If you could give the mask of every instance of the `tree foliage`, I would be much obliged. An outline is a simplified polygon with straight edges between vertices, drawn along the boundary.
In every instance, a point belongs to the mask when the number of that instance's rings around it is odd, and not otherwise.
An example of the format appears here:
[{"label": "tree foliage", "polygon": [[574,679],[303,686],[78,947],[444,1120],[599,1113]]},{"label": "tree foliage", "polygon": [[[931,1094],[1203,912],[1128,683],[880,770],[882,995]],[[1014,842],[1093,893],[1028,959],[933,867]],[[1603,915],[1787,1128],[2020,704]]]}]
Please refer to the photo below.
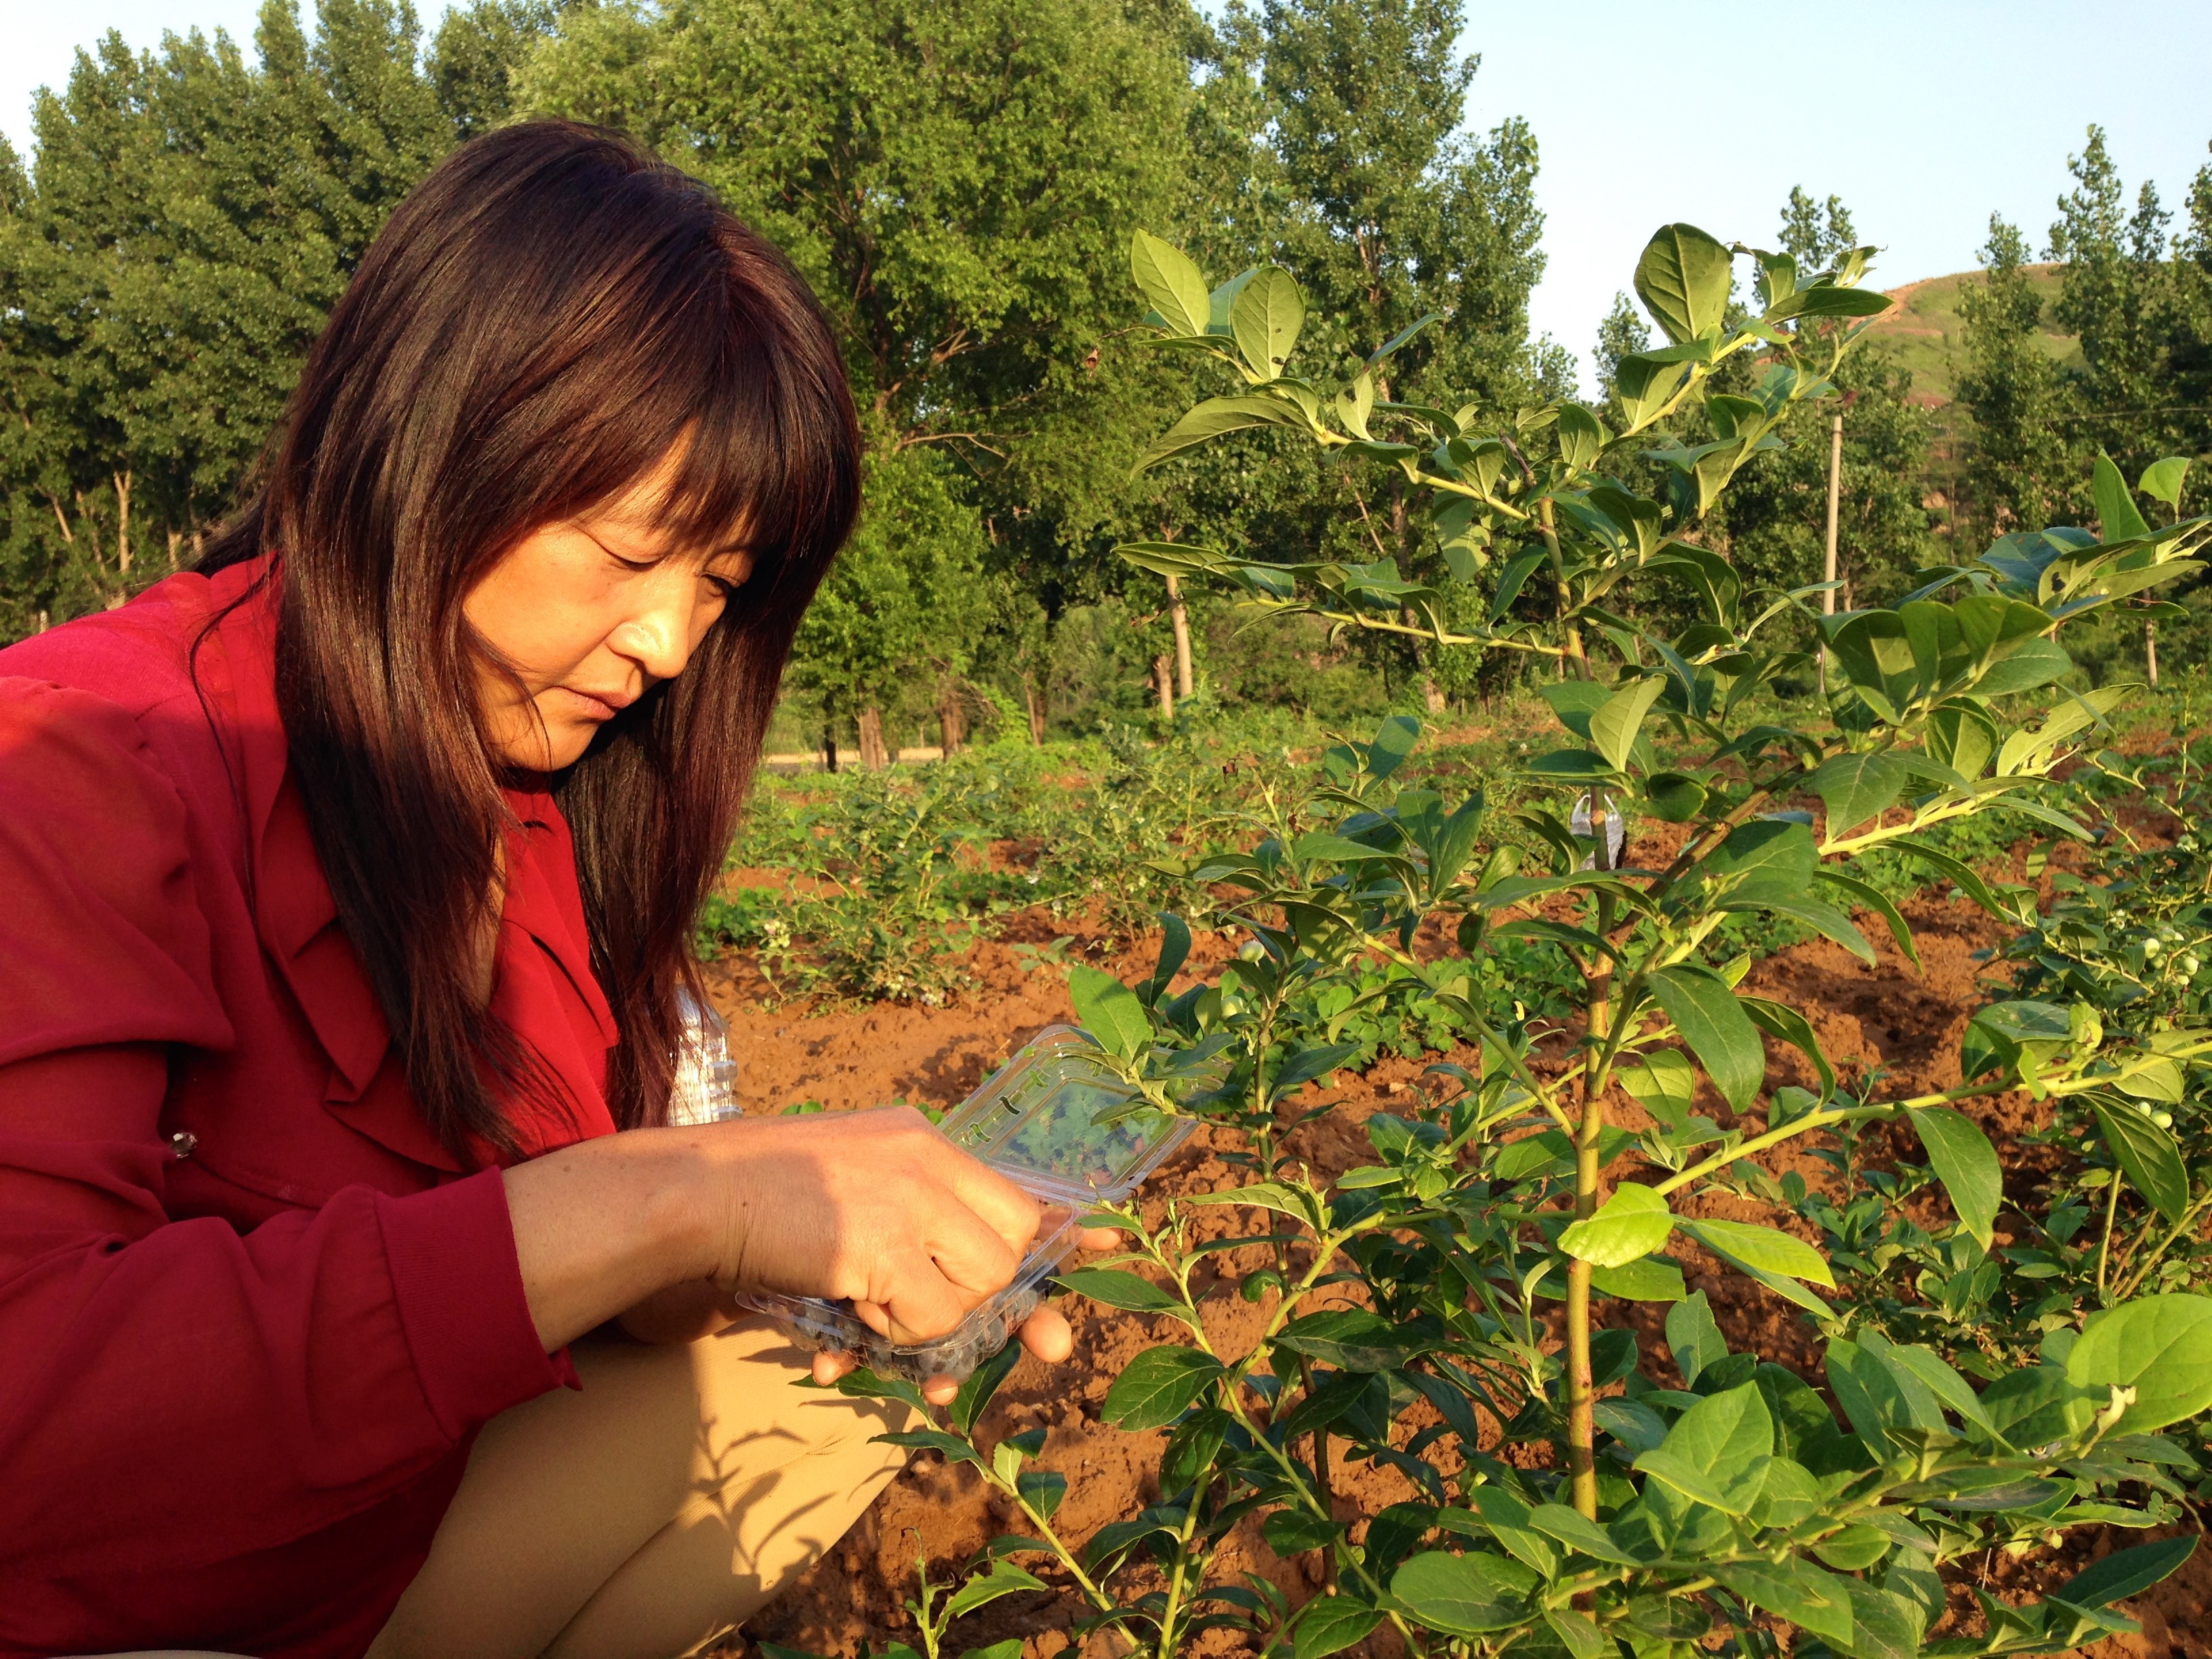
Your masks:
[{"label": "tree foliage", "polygon": [[530,0],[486,0],[447,19],[425,60],[414,11],[398,0],[325,0],[311,36],[289,0],[268,0],[255,34],[253,63],[226,33],[167,35],[158,52],[130,52],[114,33],[78,57],[65,89],[40,93],[34,110],[35,160],[27,173],[11,152],[0,157],[0,496],[7,518],[0,626],[13,634],[121,599],[186,560],[203,530],[226,510],[280,413],[305,353],[369,239],[400,197],[470,125],[504,112],[503,76],[547,15]]}]

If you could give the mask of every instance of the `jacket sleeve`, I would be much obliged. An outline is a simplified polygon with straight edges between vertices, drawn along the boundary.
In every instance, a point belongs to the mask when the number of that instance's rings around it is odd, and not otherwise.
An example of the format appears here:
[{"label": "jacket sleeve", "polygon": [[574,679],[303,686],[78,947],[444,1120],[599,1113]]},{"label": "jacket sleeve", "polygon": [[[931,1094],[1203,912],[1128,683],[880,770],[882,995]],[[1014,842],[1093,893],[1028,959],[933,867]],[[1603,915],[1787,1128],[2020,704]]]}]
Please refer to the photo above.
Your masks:
[{"label": "jacket sleeve", "polygon": [[187,807],[126,711],[88,693],[0,679],[0,1559],[63,1571],[118,1558],[140,1569],[212,1561],[288,1542],[368,1507],[422,1474],[489,1417],[564,1380],[567,1364],[542,1352],[527,1310],[502,1184],[494,1170],[410,1197],[349,1187],[319,1210],[283,1214],[243,1235],[217,1218],[171,1219],[163,1205],[169,1149],[159,1129],[173,1048],[228,1048],[237,1039],[218,998]]}]

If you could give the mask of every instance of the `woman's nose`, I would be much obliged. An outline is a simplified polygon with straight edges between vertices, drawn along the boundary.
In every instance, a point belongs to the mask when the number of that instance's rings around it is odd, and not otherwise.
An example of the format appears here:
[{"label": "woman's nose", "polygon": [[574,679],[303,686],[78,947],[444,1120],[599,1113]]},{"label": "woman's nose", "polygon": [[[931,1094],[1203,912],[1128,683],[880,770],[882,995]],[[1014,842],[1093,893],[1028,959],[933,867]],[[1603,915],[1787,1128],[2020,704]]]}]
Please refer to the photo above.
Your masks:
[{"label": "woman's nose", "polygon": [[698,606],[695,581],[680,584],[653,584],[657,590],[649,602],[621,623],[610,636],[611,647],[636,662],[650,678],[656,680],[675,678],[685,666],[694,642],[693,614]]}]

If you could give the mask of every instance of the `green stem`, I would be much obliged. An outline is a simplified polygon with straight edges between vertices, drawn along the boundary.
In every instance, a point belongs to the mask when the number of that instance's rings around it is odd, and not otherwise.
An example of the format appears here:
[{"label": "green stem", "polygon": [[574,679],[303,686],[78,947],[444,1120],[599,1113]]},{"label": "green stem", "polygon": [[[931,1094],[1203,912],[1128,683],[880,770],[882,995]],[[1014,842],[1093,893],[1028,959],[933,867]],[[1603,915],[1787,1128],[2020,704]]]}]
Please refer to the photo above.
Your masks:
[{"label": "green stem", "polygon": [[2212,1191],[2208,1191],[2207,1195],[2191,1206],[2173,1225],[2138,1269],[2128,1275],[2126,1281],[2118,1292],[2119,1299],[2124,1301],[2133,1296],[2152,1268],[2155,1267],[2168,1249],[2191,1228],[2199,1216],[2212,1204]]},{"label": "green stem", "polygon": [[1594,678],[1574,612],[1572,594],[1566,575],[1563,552],[1557,532],[1553,504],[1548,495],[1538,502],[1538,518],[1554,584],[1555,596],[1565,641],[1565,658],[1573,664],[1579,678],[1587,682]]},{"label": "green stem", "polygon": [[1900,1115],[1915,1109],[2005,1091],[2011,1085],[1992,1081],[1875,1105],[1815,1110],[1748,1139],[1735,1148],[1717,1153],[1652,1188],[1662,1197],[1735,1164],[1748,1155],[1815,1129],[1842,1122]]},{"label": "green stem", "polygon": [[2106,1293],[2111,1243],[2122,1179],[2120,1172],[2115,1166],[2108,1187],[2108,1200],[2101,1233],[2099,1253],[2096,1286],[2100,1300],[2109,1304]]},{"label": "green stem", "polygon": [[1182,1528],[1177,1534],[1177,1547],[1159,1625],[1158,1659],[1174,1659],[1176,1643],[1176,1620],[1186,1583],[1192,1535],[1213,1472],[1211,1465],[1199,1472]]}]

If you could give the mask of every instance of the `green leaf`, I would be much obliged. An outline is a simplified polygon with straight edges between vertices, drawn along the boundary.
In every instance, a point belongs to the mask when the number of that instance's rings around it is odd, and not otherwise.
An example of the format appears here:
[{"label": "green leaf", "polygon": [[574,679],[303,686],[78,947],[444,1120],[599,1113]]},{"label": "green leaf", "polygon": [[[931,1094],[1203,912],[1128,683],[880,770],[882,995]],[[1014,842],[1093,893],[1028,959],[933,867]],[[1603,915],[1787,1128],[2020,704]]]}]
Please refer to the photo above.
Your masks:
[{"label": "green leaf", "polygon": [[1829,1263],[1814,1247],[1790,1235],[1761,1224],[1715,1219],[1680,1218],[1677,1224],[1709,1248],[1765,1273],[1804,1279],[1832,1288],[1835,1283]]},{"label": "green leaf", "polygon": [[2002,1170],[1996,1152],[1982,1130],[1960,1112],[1947,1107],[1927,1107],[1910,1112],[1912,1125],[1966,1231],[1986,1250],[1991,1248],[1993,1224],[2002,1201]]},{"label": "green leaf", "polygon": [[1728,901],[1721,908],[1732,910],[1755,908],[1796,921],[1842,946],[1872,967],[1879,961],[1872,947],[1846,913],[1817,899],[1763,893],[1754,899]]},{"label": "green leaf", "polygon": [[1700,1291],[1668,1311],[1664,1326],[1668,1349],[1686,1386],[1693,1387],[1698,1376],[1729,1356],[1727,1344],[1712,1317],[1706,1292]]},{"label": "green leaf", "polygon": [[1171,912],[1162,911],[1155,914],[1163,925],[1163,938],[1154,970],[1137,994],[1148,1008],[1156,1006],[1188,957],[1194,940],[1190,928],[1185,919]]},{"label": "green leaf", "polygon": [[1894,303],[1886,295],[1877,291],[1827,284],[1802,289],[1764,313],[1767,322],[1780,322],[1800,318],[1854,318],[1880,315]]},{"label": "green leaf", "polygon": [[1633,279],[1636,293],[1670,341],[1680,345],[1723,325],[1733,281],[1731,256],[1727,249],[1705,232],[1684,222],[1665,226],[1653,236],[1639,259]]},{"label": "green leaf", "polygon": [[1081,1024],[1105,1049],[1126,1060],[1134,1060],[1151,1046],[1152,1036],[1150,1018],[1138,996],[1114,975],[1085,964],[1078,964],[1069,970],[1069,991]]},{"label": "green leaf", "polygon": [[1305,306],[1297,282],[1285,270],[1270,265],[1255,271],[1239,294],[1231,311],[1230,326],[1240,353],[1255,374],[1268,380],[1281,376],[1305,320]]},{"label": "green leaf", "polygon": [[1910,927],[1894,902],[1864,880],[1824,866],[1816,872],[1816,879],[1838,888],[1883,918],[1894,942],[1916,969],[1924,972]]},{"label": "green leaf", "polygon": [[1662,771],[1651,775],[1645,781],[1645,802],[1652,816],[1666,823],[1684,823],[1695,817],[1705,804],[1708,793],[1705,787],[1694,779],[1680,772]]},{"label": "green leaf", "polygon": [[2126,486],[2124,478],[2108,454],[2100,452],[2093,469],[2092,494],[2099,517],[2102,540],[2108,543],[2142,538],[2150,532]]},{"label": "green leaf", "polygon": [[1339,1524],[1298,1510],[1285,1509],[1270,1513],[1261,1522],[1261,1533],[1268,1546],[1279,1557],[1288,1558],[1331,1545],[1343,1530]]},{"label": "green leaf", "polygon": [[1112,1307],[1148,1314],[1183,1312],[1179,1302],[1170,1292],[1129,1271],[1101,1267],[1064,1268],[1056,1277],[1059,1283],[1066,1288]]},{"label": "green leaf", "polygon": [[1620,1267],[1662,1249],[1674,1229],[1674,1218],[1664,1199],[1648,1187],[1624,1181],[1593,1215],[1571,1224],[1560,1237],[1559,1247],[1569,1255],[1604,1267]]},{"label": "green leaf", "polygon": [[1648,1256],[1618,1267],[1594,1267],[1591,1276],[1592,1288],[1601,1294],[1625,1300],[1670,1303],[1680,1301],[1688,1294],[1680,1268],[1669,1261]]},{"label": "green leaf", "polygon": [[953,1594],[945,1607],[947,1619],[957,1619],[1009,1594],[1048,1589],[1042,1580],[1010,1562],[995,1560],[988,1572],[971,1579]]},{"label": "green leaf", "polygon": [[1765,1079],[1765,1054],[1759,1031],[1737,1002],[1733,989],[1707,969],[1685,964],[1655,971],[1650,977],[1652,994],[1733,1109],[1745,1110],[1754,1100]]},{"label": "green leaf", "polygon": [[1105,1420],[1129,1431],[1161,1427],[1174,1420],[1224,1372],[1217,1361],[1191,1348],[1159,1345],[1138,1353],[1110,1386],[1101,1413]]},{"label": "green leaf", "polygon": [[1854,1631],[1850,1597],[1844,1581],[1806,1562],[1794,1559],[1780,1565],[1762,1561],[1747,1561],[1713,1567],[1712,1575],[1740,1598],[1847,1650],[1852,1644]]},{"label": "green leaf", "polygon": [[970,1443],[960,1437],[937,1429],[918,1429],[893,1431],[872,1437],[871,1443],[887,1443],[913,1449],[933,1450],[951,1462],[971,1463],[979,1468],[983,1467],[981,1458]]},{"label": "green leaf", "polygon": [[2188,1208],[2190,1182],[2172,1136],[2136,1109],[2093,1099],[2092,1104],[2108,1149],[2136,1190],[2169,1222],[2178,1222]]},{"label": "green leaf", "polygon": [[1018,1343],[1007,1342],[994,1354],[980,1364],[961,1384],[947,1413],[955,1428],[964,1435],[970,1434],[997,1390],[1018,1364],[1023,1352]]},{"label": "green leaf", "polygon": [[2196,1537],[2185,1534],[2115,1552],[2097,1561],[2051,1595],[2071,1606],[2093,1609],[2106,1607],[2135,1595],[2166,1578],[2190,1558],[2197,1544]]},{"label": "green leaf", "polygon": [[2076,1433],[2086,1428],[2106,1404],[2110,1387],[2135,1388],[2138,1397],[2121,1421],[2125,1432],[2148,1432],[2192,1416],[2212,1405],[2212,1298],[2185,1294],[2153,1296],[2091,1315],[2064,1361],[2067,1382],[2088,1394],[2067,1401],[2067,1419]]},{"label": "green leaf", "polygon": [[1925,1389],[1942,1407],[1995,1435],[1997,1431],[1994,1422],[1972,1388],[1960,1374],[1933,1351],[1917,1345],[1884,1343],[1874,1350],[1875,1334],[1869,1333],[1867,1345],[1893,1372]]},{"label": "green leaf", "polygon": [[1806,786],[1820,797],[1826,810],[1826,840],[1831,842],[1876,817],[1896,802],[1908,781],[1908,773],[1899,761],[1886,753],[1836,755],[1822,763],[1808,778]]},{"label": "green leaf", "polygon": [[1275,1346],[1351,1372],[1378,1372],[1399,1369],[1417,1354],[1438,1346],[1439,1332],[1430,1321],[1395,1322],[1365,1309],[1334,1309],[1294,1318],[1274,1338]]},{"label": "green leaf", "polygon": [[1131,270],[1137,286],[1171,331],[1184,336],[1202,334],[1206,329],[1210,307],[1208,289],[1196,265],[1181,250],[1139,228],[1133,233],[1131,246]]},{"label": "green leaf", "polygon": [[1365,1638],[1382,1620],[1383,1613],[1346,1595],[1332,1594],[1315,1597],[1299,1613],[1292,1645],[1292,1659],[1323,1659]]},{"label": "green leaf", "polygon": [[1397,714],[1386,718],[1378,727],[1375,738],[1367,745],[1365,760],[1368,771],[1376,780],[1385,779],[1394,774],[1413,751],[1421,732],[1421,723],[1411,715]]},{"label": "green leaf", "polygon": [[1570,1608],[1547,1608],[1543,1615],[1544,1622],[1565,1649],[1571,1659],[1607,1659],[1619,1651],[1619,1644],[1600,1631],[1594,1620],[1585,1614]]},{"label": "green leaf", "polygon": [[1579,404],[1570,402],[1560,404],[1558,426],[1561,457],[1572,468],[1587,469],[1594,465],[1611,435],[1596,416]]},{"label": "green leaf", "polygon": [[1015,1485],[1020,1498],[1046,1521],[1049,1521],[1065,1498],[1068,1487],[1066,1477],[1060,1472],[1048,1469],[1024,1469],[1015,1476]]},{"label": "green leaf", "polygon": [[1473,1635],[1515,1626],[1528,1617],[1527,1600],[1540,1581],[1536,1573],[1516,1561],[1485,1553],[1456,1554],[1446,1552],[1429,1552],[1410,1558],[1391,1578],[1391,1595],[1419,1623],[1452,1634]]},{"label": "green leaf", "polygon": [[1306,429],[1308,418],[1295,404],[1285,398],[1262,394],[1211,398],[1197,405],[1145,450],[1131,471],[1133,476],[1141,475],[1176,454],[1218,435],[1270,424]]},{"label": "green leaf", "polygon": [[1616,1066],[1614,1079],[1660,1123],[1671,1130],[1682,1127],[1693,1104],[1696,1072],[1679,1050],[1660,1048]]},{"label": "green leaf", "polygon": [[1978,872],[1951,855],[1905,836],[1888,842],[1893,848],[1908,854],[1950,878],[1966,898],[1998,920],[2017,925],[2021,919],[1989,886]]},{"label": "green leaf", "polygon": [[1616,771],[1626,771],[1646,714],[1663,688],[1664,681],[1656,676],[1640,678],[1615,691],[1590,717],[1590,738],[1595,746]]},{"label": "green leaf", "polygon": [[2155,499],[2179,513],[2185,475],[2191,464],[2186,457],[2166,457],[2151,465],[2142,474],[2137,487],[2141,492]]},{"label": "green leaf", "polygon": [[1773,1421],[1757,1383],[1747,1382],[1702,1399],[1678,1419],[1660,1447],[1639,1455],[1634,1467],[1687,1498],[1730,1515],[1747,1515],[1765,1482],[1774,1447]]},{"label": "green leaf", "polygon": [[1355,1041],[1306,1048],[1289,1057],[1270,1079],[1269,1093],[1276,1098],[1340,1068],[1358,1054],[1362,1045]]},{"label": "green leaf", "polygon": [[1527,1525],[1591,1558],[1617,1565],[1637,1566],[1644,1564],[1626,1551],[1600,1525],[1574,1510],[1556,1503],[1545,1503],[1530,1510]]},{"label": "green leaf", "polygon": [[1737,1000],[1748,1017],[1766,1035],[1799,1048],[1813,1064],[1821,1086],[1820,1099],[1824,1103],[1832,1097],[1838,1084],[1834,1070],[1807,1017],[1793,1006],[1765,999],[1742,995]]}]

